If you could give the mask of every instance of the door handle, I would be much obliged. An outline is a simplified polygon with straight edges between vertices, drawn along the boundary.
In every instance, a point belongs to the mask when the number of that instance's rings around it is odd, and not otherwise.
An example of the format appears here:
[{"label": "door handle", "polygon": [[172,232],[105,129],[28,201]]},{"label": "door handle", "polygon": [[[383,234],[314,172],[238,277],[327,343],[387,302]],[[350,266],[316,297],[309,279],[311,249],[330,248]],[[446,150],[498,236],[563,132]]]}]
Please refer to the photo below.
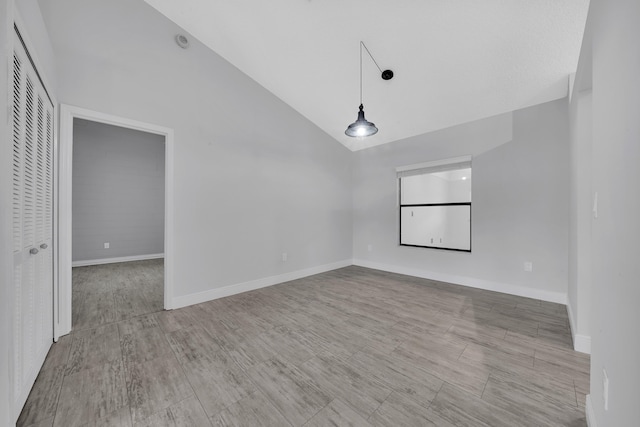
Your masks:
[{"label": "door handle", "polygon": [[45,243],[44,243],[40,245],[40,248],[44,250],[45,249],[49,246]]},{"label": "door handle", "polygon": [[37,248],[31,248],[29,252],[31,255],[35,255],[39,252]]}]

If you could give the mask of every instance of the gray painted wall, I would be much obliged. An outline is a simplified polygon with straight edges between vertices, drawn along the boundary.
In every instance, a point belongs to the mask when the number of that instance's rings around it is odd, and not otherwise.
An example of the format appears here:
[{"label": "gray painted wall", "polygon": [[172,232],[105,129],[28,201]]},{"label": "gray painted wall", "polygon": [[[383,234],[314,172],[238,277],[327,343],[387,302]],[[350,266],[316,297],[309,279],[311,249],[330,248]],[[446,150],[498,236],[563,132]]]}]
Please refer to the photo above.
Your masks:
[{"label": "gray painted wall", "polygon": [[[164,231],[165,145],[163,136],[75,118],[73,145],[73,200],[72,233],[73,261],[91,260],[159,254],[164,253]],[[105,241],[109,243],[109,249],[104,248]]]},{"label": "gray painted wall", "polygon": [[[593,90],[592,95],[593,129],[593,191],[598,193],[598,218],[592,220],[592,293],[593,310],[592,314],[591,399],[598,427],[636,426],[640,417],[639,393],[640,375],[640,311],[637,306],[640,301],[640,264],[638,255],[640,198],[639,184],[640,180],[640,83],[640,56],[637,42],[640,38],[640,2],[627,0],[596,0],[591,2],[590,18],[593,22]],[[603,368],[607,371],[609,382],[609,408],[605,411],[602,392]]]},{"label": "gray painted wall", "polygon": [[[498,116],[354,153],[354,258],[361,264],[430,277],[548,299],[565,299],[567,290],[568,222],[568,124],[567,101],[561,100],[513,112],[513,121],[509,115]],[[395,167],[470,154],[473,155],[472,210],[472,253],[463,253],[421,248],[402,247],[398,245],[397,194]],[[533,272],[524,272],[524,261],[533,261]],[[373,250],[367,251],[371,243]]]},{"label": "gray painted wall", "polygon": [[[39,2],[56,52],[59,102],[65,103],[174,129],[175,142],[174,265],[175,296],[181,296],[350,259],[352,245],[350,152],[310,122],[220,57],[192,38],[189,50],[178,48],[173,39],[179,28],[142,1],[61,0]],[[282,262],[282,252],[288,252],[288,261]]]}]

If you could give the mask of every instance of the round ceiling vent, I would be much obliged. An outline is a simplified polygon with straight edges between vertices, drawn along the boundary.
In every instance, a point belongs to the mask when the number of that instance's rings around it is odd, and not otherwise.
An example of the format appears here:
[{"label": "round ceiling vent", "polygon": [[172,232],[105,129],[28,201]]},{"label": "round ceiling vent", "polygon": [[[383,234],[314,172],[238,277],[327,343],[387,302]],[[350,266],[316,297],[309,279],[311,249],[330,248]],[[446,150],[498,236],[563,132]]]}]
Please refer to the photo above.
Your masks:
[{"label": "round ceiling vent", "polygon": [[187,49],[189,46],[189,41],[187,37],[185,35],[181,34],[177,34],[175,37],[175,40],[178,45],[179,46],[184,49]]}]

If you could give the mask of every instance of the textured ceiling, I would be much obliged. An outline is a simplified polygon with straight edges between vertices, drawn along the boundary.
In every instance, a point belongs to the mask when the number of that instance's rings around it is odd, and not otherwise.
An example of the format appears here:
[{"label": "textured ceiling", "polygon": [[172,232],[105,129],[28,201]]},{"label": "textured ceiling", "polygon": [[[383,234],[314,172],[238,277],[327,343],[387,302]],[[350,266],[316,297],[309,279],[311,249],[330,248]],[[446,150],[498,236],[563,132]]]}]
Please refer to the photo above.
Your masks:
[{"label": "textured ceiling", "polygon": [[[564,97],[568,90],[568,75],[576,71],[589,0],[403,0],[399,1],[375,0],[144,0],[179,25],[347,147],[358,150]],[[364,102],[366,117],[381,130],[372,137],[356,139],[343,135],[347,125],[356,119],[359,102],[359,40],[364,41],[381,68],[391,68],[396,75],[392,80],[383,81],[375,65],[365,54],[363,58]]]}]

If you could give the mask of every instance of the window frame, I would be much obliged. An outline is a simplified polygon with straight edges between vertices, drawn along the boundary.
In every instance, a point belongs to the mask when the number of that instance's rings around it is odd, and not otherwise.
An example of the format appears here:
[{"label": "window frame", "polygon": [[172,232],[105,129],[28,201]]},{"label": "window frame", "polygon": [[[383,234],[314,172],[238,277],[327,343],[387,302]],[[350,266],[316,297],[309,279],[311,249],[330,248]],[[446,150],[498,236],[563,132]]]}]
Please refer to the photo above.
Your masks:
[{"label": "window frame", "polygon": [[[471,253],[473,246],[473,228],[472,201],[466,202],[428,203],[420,204],[402,204],[402,179],[409,176],[416,175],[424,175],[438,172],[441,168],[452,167],[450,170],[463,169],[470,168],[472,171],[471,156],[456,157],[458,158],[447,159],[396,168],[397,175],[398,195],[398,222],[399,226],[398,233],[398,242],[399,246],[446,250],[446,251]],[[402,242],[402,212],[403,208],[421,207],[434,207],[437,206],[469,206],[469,249],[452,248],[448,247],[410,244]],[[457,164],[468,164],[466,167],[453,167]],[[403,174],[403,172],[415,172],[408,174]],[[416,172],[423,170],[423,173]]]}]

